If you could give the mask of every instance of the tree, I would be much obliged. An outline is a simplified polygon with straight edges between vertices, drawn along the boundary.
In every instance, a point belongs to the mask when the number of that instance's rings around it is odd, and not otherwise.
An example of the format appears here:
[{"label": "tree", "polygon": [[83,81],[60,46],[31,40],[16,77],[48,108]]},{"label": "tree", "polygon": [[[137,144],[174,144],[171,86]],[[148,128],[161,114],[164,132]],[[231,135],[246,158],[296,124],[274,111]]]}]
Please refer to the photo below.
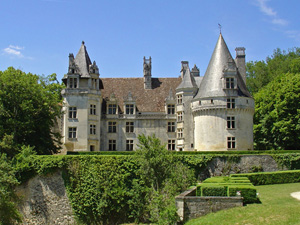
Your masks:
[{"label": "tree", "polygon": [[[300,73],[289,73],[280,75],[254,95],[255,101],[254,128],[254,144],[256,149],[266,150],[267,149],[300,149],[300,138],[299,134],[300,130]],[[296,68],[296,72],[299,67],[298,59],[293,61],[290,65],[291,68]]]},{"label": "tree", "polygon": [[251,61],[246,64],[247,78],[247,86],[250,92],[254,94],[273,80],[278,76],[288,73],[300,73],[300,68],[299,64],[300,56],[300,48],[293,48],[288,50],[288,52],[282,51],[278,48],[274,50],[272,57],[267,57],[265,61],[254,61],[256,62]]},{"label": "tree", "polygon": [[[38,154],[49,154],[58,152],[60,141],[60,136],[58,132],[54,132],[53,128],[61,112],[61,105],[62,99],[60,95],[60,92],[63,87],[62,85],[55,82],[56,78],[55,73],[47,77],[42,77],[28,73],[27,74],[21,71],[10,67],[6,71],[0,72],[0,144],[0,152],[4,152],[8,154],[9,157],[13,157],[23,145],[28,146],[32,146]],[[12,150],[11,146],[14,146]]]},{"label": "tree", "polygon": [[17,202],[17,197],[14,192],[13,189],[18,183],[17,179],[15,177],[15,172],[12,166],[10,161],[7,158],[5,154],[0,154],[0,175],[1,173],[0,180],[0,224],[14,224],[15,221],[21,222],[21,217],[17,209],[16,200]]},{"label": "tree", "polygon": [[145,214],[148,215],[148,220],[155,223],[162,224],[171,224],[176,222],[177,216],[174,197],[195,182],[193,172],[174,157],[173,152],[168,151],[165,147],[155,135],[146,137],[145,135],[138,136],[139,144],[139,149],[137,150],[135,155],[139,166],[138,174],[140,175],[142,185],[136,186],[140,189],[142,189],[147,193],[144,193],[145,199],[143,203],[144,210],[140,210]]}]

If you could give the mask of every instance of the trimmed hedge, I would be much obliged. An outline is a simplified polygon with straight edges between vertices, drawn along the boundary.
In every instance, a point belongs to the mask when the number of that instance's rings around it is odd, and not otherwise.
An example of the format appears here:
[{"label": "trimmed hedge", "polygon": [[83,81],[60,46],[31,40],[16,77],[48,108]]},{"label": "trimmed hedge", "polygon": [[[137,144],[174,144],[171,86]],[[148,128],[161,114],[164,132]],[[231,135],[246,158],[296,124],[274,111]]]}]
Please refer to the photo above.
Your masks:
[{"label": "trimmed hedge", "polygon": [[286,171],[266,172],[253,173],[235,174],[231,174],[230,177],[246,177],[255,185],[263,185],[276,184],[289,183],[293,183],[300,182],[300,170],[290,170]]},{"label": "trimmed hedge", "polygon": [[239,185],[235,185],[237,186],[228,186],[228,196],[237,196],[237,192],[240,192],[242,197],[244,198],[243,202],[244,204],[255,203],[259,202],[259,200],[257,197],[257,193],[255,187],[247,185],[248,186]]},{"label": "trimmed hedge", "polygon": [[[263,155],[268,154],[266,155],[281,154],[292,154],[290,153],[296,154],[300,154],[300,150],[251,150],[249,151],[173,151],[172,153],[175,155],[226,155]],[[67,155],[133,155],[135,151],[93,151],[95,152],[88,151],[82,152],[84,151],[77,152],[79,151],[69,151],[68,150]]]},{"label": "trimmed hedge", "polygon": [[[251,184],[250,180],[246,177],[213,177],[209,178],[203,181],[203,183],[249,183]],[[236,179],[237,178],[239,179]]]},{"label": "trimmed hedge", "polygon": [[244,198],[243,201],[244,204],[255,203],[259,202],[259,199],[257,198],[256,189],[247,177],[213,177],[207,179],[201,184],[197,186],[196,192],[196,196],[229,196],[234,197],[232,196],[237,196],[237,192],[240,192],[242,197]]},{"label": "trimmed hedge", "polygon": [[227,191],[228,186],[224,186],[220,185],[222,186],[202,186],[201,191],[202,196],[228,196]]}]

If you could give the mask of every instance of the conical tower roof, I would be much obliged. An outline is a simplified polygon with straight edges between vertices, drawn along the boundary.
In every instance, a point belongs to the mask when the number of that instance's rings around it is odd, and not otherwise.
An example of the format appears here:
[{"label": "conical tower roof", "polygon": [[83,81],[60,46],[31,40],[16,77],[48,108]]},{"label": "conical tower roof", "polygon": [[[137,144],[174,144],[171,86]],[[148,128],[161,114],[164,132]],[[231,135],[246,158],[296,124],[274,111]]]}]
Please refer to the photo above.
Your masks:
[{"label": "conical tower roof", "polygon": [[75,58],[75,63],[77,66],[79,70],[79,74],[83,77],[90,77],[89,72],[89,65],[91,65],[92,64],[86,49],[86,47],[83,41],[78,53],[77,54]]},{"label": "conical tower roof", "polygon": [[[229,62],[233,63],[235,68],[237,68],[227,46],[223,38],[222,34],[220,34],[218,40],[206,71],[202,81],[200,85],[199,90],[197,94],[194,99],[203,98],[215,97],[222,96],[226,96],[224,89],[223,79],[224,69],[228,67]],[[244,96],[251,97],[250,93],[249,93],[243,80],[241,76],[238,71],[236,77],[237,78],[238,96]]]},{"label": "conical tower roof", "polygon": [[177,86],[176,90],[188,88],[188,89],[193,88],[197,88],[197,85],[194,77],[190,72],[190,70],[188,66],[183,77],[182,81],[178,87]]}]

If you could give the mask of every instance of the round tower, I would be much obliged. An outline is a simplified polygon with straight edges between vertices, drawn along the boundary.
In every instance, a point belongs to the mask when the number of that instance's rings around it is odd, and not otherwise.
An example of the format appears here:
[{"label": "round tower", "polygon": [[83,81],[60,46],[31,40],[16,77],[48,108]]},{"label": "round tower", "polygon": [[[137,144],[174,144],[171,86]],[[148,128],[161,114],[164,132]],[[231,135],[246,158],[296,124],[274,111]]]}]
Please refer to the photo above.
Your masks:
[{"label": "round tower", "polygon": [[242,150],[249,150],[253,149],[253,126],[254,100],[248,90],[236,64],[232,57],[224,40],[221,33],[202,81],[197,94],[192,101],[192,111],[195,125],[194,130],[194,148],[198,151]]}]

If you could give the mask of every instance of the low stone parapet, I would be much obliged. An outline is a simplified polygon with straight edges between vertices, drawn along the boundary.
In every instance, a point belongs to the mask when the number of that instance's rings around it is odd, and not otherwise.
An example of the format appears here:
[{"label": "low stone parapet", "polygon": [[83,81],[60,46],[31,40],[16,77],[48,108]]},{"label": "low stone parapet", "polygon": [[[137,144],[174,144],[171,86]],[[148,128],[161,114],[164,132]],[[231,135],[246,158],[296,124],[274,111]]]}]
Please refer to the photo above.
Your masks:
[{"label": "low stone parapet", "polygon": [[243,206],[243,197],[222,197],[208,196],[202,197],[196,196],[196,186],[182,193],[175,198],[176,202],[177,212],[182,222],[205,215],[209,213],[216,212],[220,210],[236,207],[240,207]]}]

